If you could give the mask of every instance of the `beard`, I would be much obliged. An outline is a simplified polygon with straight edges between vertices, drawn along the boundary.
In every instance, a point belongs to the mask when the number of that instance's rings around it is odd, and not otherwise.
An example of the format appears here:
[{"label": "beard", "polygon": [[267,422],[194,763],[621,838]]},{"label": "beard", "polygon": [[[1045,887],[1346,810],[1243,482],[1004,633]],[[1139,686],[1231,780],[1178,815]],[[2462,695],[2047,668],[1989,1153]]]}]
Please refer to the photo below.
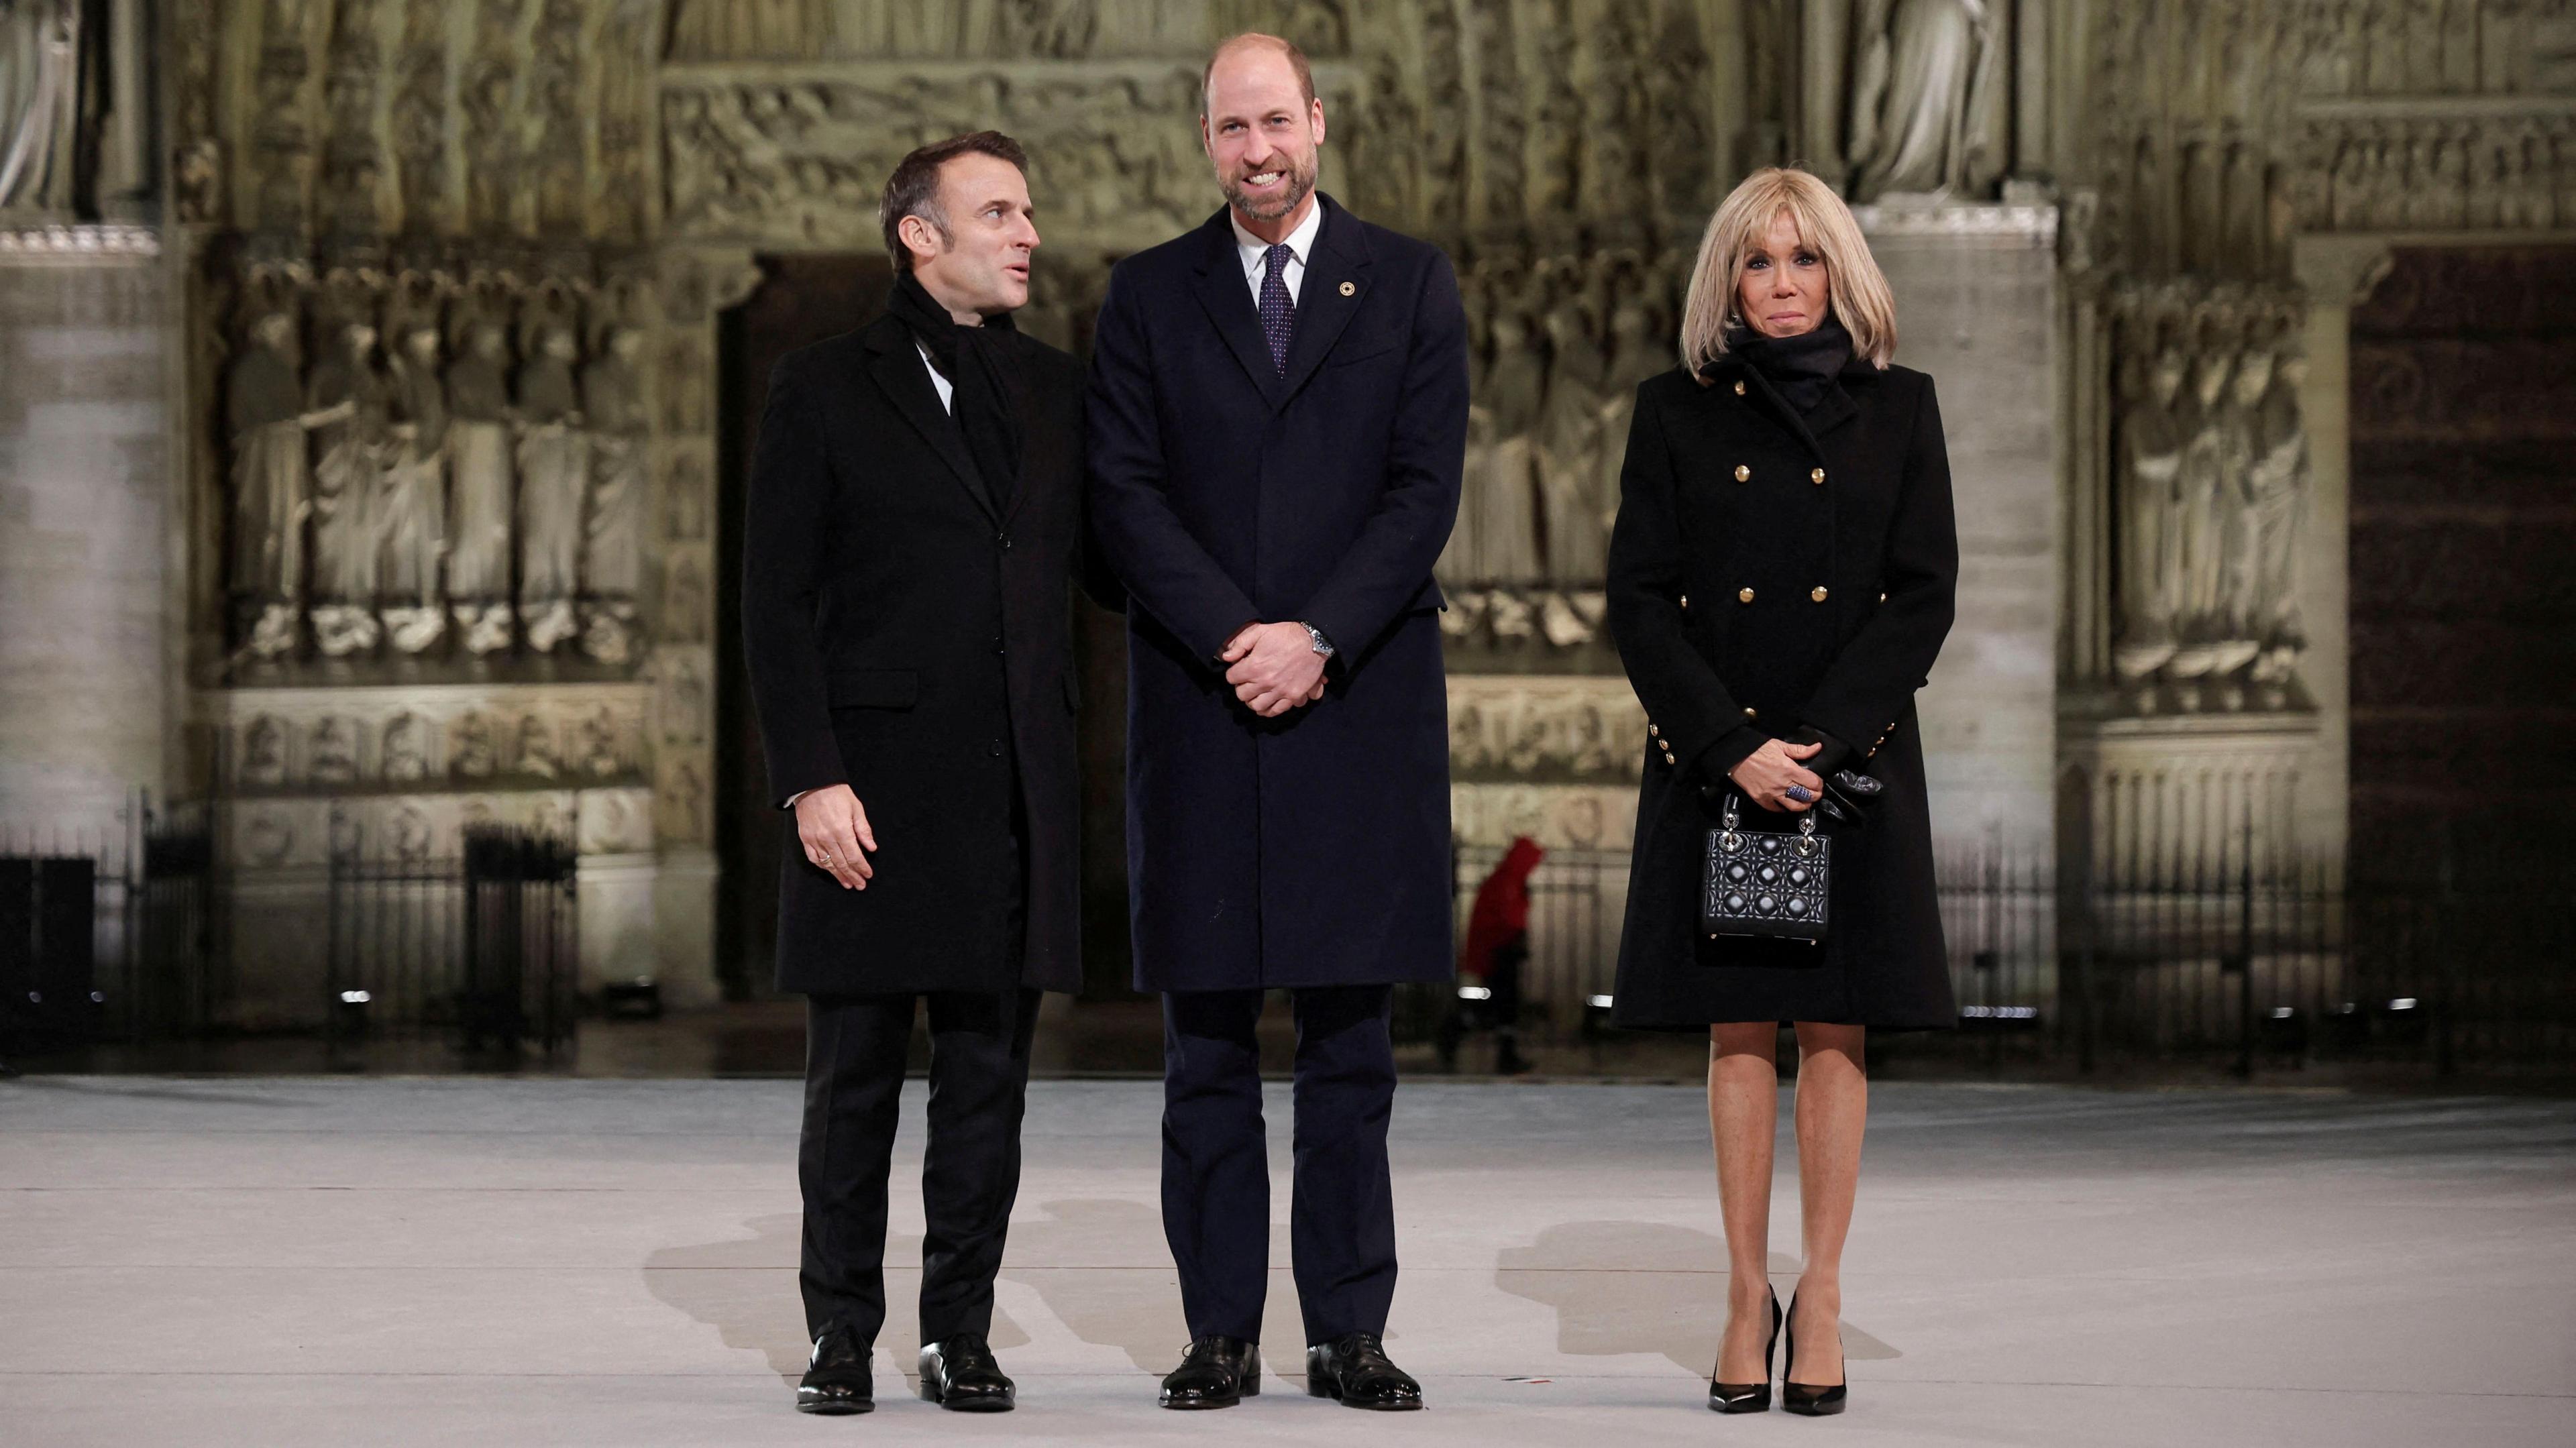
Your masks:
[{"label": "beard", "polygon": [[1277,200],[1263,201],[1247,196],[1240,177],[1221,177],[1221,187],[1228,205],[1244,217],[1258,221],[1277,220],[1294,212],[1314,189],[1318,174],[1318,160],[1311,155],[1301,160],[1291,160],[1286,167],[1286,186]]}]

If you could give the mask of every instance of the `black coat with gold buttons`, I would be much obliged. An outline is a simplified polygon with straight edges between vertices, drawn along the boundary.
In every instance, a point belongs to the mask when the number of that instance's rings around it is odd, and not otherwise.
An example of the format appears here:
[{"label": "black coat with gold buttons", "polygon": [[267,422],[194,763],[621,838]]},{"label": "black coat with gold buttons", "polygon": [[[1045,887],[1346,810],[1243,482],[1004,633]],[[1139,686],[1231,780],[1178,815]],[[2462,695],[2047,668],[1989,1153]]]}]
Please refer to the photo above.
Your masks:
[{"label": "black coat with gold buttons", "polygon": [[[1907,1029],[1956,1023],[1937,903],[1923,765],[1912,708],[1952,623],[1958,555],[1946,447],[1930,377],[1855,359],[1803,416],[1757,372],[1730,355],[1694,376],[1677,368],[1640,386],[1608,567],[1609,627],[1650,722],[1614,1008],[1618,1025],[1695,1030],[1717,1021],[1808,1020]],[[1769,738],[1793,736],[1804,726],[1840,743],[1886,786],[1864,830],[1831,826],[1833,883],[1823,946],[1704,936],[1698,925],[1703,838],[1729,770]],[[1790,829],[1794,817],[1752,807],[1749,828]]]}]

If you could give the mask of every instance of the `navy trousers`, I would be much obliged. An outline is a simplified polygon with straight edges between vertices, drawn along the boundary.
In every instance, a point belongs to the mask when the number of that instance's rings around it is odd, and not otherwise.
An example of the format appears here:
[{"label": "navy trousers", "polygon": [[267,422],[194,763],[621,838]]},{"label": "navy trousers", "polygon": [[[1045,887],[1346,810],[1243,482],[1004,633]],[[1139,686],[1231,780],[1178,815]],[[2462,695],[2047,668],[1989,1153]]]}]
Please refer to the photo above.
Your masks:
[{"label": "navy trousers", "polygon": [[[1374,985],[1291,990],[1296,1035],[1290,1246],[1306,1344],[1320,1343],[1354,1331],[1384,1332],[1397,1274],[1387,1134],[1396,1079],[1388,1027],[1391,987]],[[1193,1339],[1214,1335],[1259,1341],[1269,1268],[1270,1186],[1255,1031],[1265,993],[1253,989],[1165,994],[1166,1106],[1163,1122],[1162,1201],[1166,1233],[1178,1272],[1187,1327]]]}]

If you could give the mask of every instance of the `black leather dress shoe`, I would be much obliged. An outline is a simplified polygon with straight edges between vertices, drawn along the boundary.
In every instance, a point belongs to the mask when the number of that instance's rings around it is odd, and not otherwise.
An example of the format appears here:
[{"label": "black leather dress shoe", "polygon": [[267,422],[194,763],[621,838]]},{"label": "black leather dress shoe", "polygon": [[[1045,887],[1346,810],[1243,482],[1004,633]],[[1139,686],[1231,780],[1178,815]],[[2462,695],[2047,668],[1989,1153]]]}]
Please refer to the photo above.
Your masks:
[{"label": "black leather dress shoe", "polygon": [[1259,1392],[1260,1365],[1257,1343],[1223,1336],[1197,1338],[1189,1345],[1179,1366],[1162,1380],[1159,1405],[1172,1409],[1210,1409],[1231,1406]]},{"label": "black leather dress shoe", "polygon": [[1424,1406],[1419,1383],[1392,1363],[1385,1354],[1378,1333],[1356,1332],[1308,1347],[1307,1382],[1309,1395],[1330,1397],[1350,1407],[1386,1411],[1415,1410]]},{"label": "black leather dress shoe", "polygon": [[822,1415],[848,1415],[873,1411],[870,1345],[859,1342],[849,1330],[835,1323],[816,1338],[808,1368],[797,1389],[798,1411]]},{"label": "black leather dress shoe", "polygon": [[1006,1412],[1015,1406],[1015,1384],[1002,1371],[984,1336],[975,1334],[959,1334],[923,1346],[919,1357],[920,1397],[951,1410],[971,1412]]}]

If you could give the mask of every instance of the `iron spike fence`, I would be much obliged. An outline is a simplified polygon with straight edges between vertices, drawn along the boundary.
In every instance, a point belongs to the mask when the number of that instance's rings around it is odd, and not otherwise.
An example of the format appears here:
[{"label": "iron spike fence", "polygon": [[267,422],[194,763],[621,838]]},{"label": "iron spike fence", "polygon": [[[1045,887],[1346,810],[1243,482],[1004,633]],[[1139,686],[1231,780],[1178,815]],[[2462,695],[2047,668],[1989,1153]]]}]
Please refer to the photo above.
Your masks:
[{"label": "iron spike fence", "polygon": [[[1998,1073],[2071,1067],[2083,1071],[2198,1062],[2242,1073],[2328,1062],[2390,1063],[2439,1073],[2563,1069],[2576,1054],[2576,878],[2554,877],[2477,884],[2348,886],[2333,869],[2308,861],[2263,859],[2241,836],[2205,850],[2170,850],[2075,876],[1995,846],[1944,851],[1936,869],[1960,1031],[1906,1042],[1909,1054],[1949,1053]],[[1552,851],[1531,876],[1530,955],[1523,974],[1522,1042],[1560,1046],[1599,1043],[1610,997],[1629,864],[1624,853]],[[1396,1024],[1407,1039],[1431,1039],[1448,1010],[1445,987],[1410,992]],[[1502,850],[1464,846],[1456,851],[1460,927]]]},{"label": "iron spike fence", "polygon": [[327,1040],[338,1049],[369,1035],[448,1032],[467,1050],[514,1049],[531,1040],[548,1055],[570,1042],[574,1030],[578,951],[577,855],[569,841],[493,824],[464,829],[457,855],[435,857],[419,851],[372,857],[339,851],[330,864],[326,922]]},{"label": "iron spike fence", "polygon": [[87,825],[59,822],[33,827],[0,826],[0,1054],[114,1041],[135,1042],[200,1035],[218,1020],[231,991],[223,899],[209,811],[202,805],[158,806],[139,792],[110,819]]}]

